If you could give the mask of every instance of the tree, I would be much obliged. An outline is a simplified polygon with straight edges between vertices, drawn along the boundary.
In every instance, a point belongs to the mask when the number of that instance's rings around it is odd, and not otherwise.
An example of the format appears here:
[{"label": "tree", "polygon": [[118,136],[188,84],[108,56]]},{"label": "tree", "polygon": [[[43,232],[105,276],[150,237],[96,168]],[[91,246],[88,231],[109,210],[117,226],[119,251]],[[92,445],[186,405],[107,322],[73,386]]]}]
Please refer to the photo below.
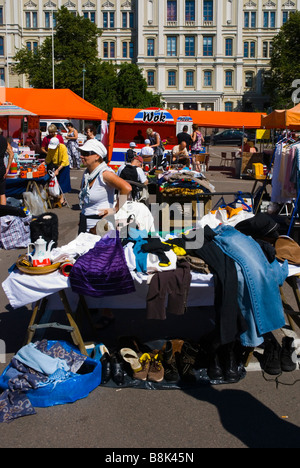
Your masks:
[{"label": "tree", "polygon": [[[94,75],[94,68],[98,66],[99,60],[97,57],[97,39],[102,34],[95,24],[81,16],[72,14],[63,6],[56,14],[56,25],[54,39],[55,79],[55,88],[68,88],[82,96],[83,80],[83,68],[85,65],[87,72],[87,76],[89,71]],[[24,47],[17,52],[14,58],[16,62],[14,66],[14,72],[18,74],[26,74],[32,87],[48,88],[52,88],[52,38],[48,37],[36,50],[31,51]]]},{"label": "tree", "polygon": [[[94,23],[83,17],[72,14],[63,6],[56,14],[56,25],[54,37],[55,77],[55,88],[60,89],[67,88],[81,96],[83,91],[83,71],[85,67],[85,89],[84,98],[91,103],[107,112],[110,117],[113,107],[162,107],[160,96],[148,91],[146,82],[142,75],[142,71],[134,64],[123,63],[118,71],[117,67],[110,62],[102,62],[98,57],[97,42],[101,32]],[[31,51],[24,47],[17,52],[15,56],[14,72],[18,74],[25,74],[33,88],[52,88],[53,83],[52,76],[52,38],[48,37],[36,50]]]},{"label": "tree", "polygon": [[274,38],[270,63],[270,70],[266,73],[265,80],[265,91],[270,95],[272,107],[279,109],[289,108],[293,106],[292,95],[295,90],[292,86],[295,79],[300,79],[300,12],[298,11],[290,14],[289,20],[283,25],[278,35]]},{"label": "tree", "polygon": [[148,91],[147,88],[147,83],[142,74],[142,70],[137,65],[128,63],[122,64],[118,73],[117,85],[117,97],[120,107],[138,108],[149,107],[162,107],[161,96]]}]

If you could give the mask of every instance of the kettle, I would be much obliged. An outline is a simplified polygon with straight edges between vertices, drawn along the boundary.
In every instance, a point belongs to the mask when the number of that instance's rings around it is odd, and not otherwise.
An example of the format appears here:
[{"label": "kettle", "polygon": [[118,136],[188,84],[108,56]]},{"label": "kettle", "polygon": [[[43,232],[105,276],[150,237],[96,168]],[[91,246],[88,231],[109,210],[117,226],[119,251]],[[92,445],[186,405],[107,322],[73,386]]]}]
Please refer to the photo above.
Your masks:
[{"label": "kettle", "polygon": [[[54,242],[53,240],[49,242],[48,249],[47,246],[47,242],[40,236],[38,240],[34,243],[30,243],[28,246],[28,252],[27,256],[31,259],[32,266],[35,267],[42,267],[46,266],[51,265],[50,252]],[[34,250],[33,249],[30,253],[30,247],[33,246]]]}]

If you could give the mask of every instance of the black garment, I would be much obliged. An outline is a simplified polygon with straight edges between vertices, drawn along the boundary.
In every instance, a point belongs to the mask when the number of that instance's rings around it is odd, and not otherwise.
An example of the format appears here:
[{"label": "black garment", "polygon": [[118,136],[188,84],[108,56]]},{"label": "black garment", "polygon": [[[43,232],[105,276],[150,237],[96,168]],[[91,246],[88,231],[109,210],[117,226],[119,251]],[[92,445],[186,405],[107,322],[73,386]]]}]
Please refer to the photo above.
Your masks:
[{"label": "black garment", "polygon": [[[166,312],[178,315],[183,315],[186,309],[188,295],[190,287],[191,278],[190,267],[187,262],[177,262],[177,269],[168,271],[155,273],[152,278],[149,287],[147,297],[147,319],[166,320]],[[165,305],[167,296],[168,296],[167,310]]]},{"label": "black garment", "polygon": [[171,264],[169,259],[165,253],[166,252],[171,250],[171,247],[162,242],[159,238],[148,238],[146,244],[142,244],[141,249],[144,252],[152,253],[158,256],[159,260],[159,264],[167,265]]},{"label": "black garment", "polygon": [[[127,164],[120,174],[119,177],[129,182],[131,181],[134,182],[139,182],[137,167],[130,165],[132,164]],[[132,185],[132,197],[134,200],[137,196],[138,192],[138,188],[134,185]]]},{"label": "black garment", "polygon": [[235,266],[235,262],[221,250],[213,240],[216,234],[207,225],[204,229],[204,244],[202,248],[188,251],[188,242],[186,242],[186,248],[187,254],[199,257],[205,261],[214,276],[215,288],[216,333],[216,339],[213,345],[216,349],[221,345],[233,342],[243,333],[248,329],[247,324],[240,310],[238,303],[238,283],[237,272]]},{"label": "black garment", "polygon": [[192,140],[190,135],[186,132],[181,132],[177,135],[178,143],[179,144],[183,141],[185,141],[187,146],[186,147],[189,152],[190,147],[192,143]]}]

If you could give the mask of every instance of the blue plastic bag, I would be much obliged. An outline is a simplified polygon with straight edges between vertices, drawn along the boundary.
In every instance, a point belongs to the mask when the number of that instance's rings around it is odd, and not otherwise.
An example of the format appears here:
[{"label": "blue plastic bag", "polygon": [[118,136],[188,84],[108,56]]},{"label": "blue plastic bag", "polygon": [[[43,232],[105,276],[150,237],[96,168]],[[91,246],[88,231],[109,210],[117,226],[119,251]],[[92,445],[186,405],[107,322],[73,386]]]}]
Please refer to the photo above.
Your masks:
[{"label": "blue plastic bag", "polygon": [[[71,403],[86,397],[97,387],[101,384],[102,365],[100,361],[95,361],[88,356],[77,374],[69,372],[68,378],[59,379],[55,380],[51,379],[42,386],[41,386],[36,389],[29,389],[26,393],[31,403],[34,407],[40,407],[42,408]],[[11,367],[11,363],[4,371],[0,378],[0,389],[4,390],[8,389],[9,378],[5,376]],[[59,341],[60,345],[67,351],[72,351],[82,355],[77,348],[65,342]],[[48,341],[48,349],[57,342],[58,341]]]}]

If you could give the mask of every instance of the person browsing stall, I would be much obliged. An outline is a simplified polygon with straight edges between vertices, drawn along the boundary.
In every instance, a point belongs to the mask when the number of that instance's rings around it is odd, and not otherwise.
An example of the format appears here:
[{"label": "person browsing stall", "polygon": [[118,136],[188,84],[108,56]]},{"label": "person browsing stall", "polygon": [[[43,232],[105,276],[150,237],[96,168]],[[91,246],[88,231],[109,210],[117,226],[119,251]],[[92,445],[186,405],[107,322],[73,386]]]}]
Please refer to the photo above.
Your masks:
[{"label": "person browsing stall", "polygon": [[58,133],[57,128],[54,124],[50,124],[48,128],[48,135],[45,136],[42,142],[41,147],[41,155],[42,157],[46,157],[47,156],[48,146],[51,139],[51,138],[55,137],[58,138],[60,143],[63,144],[64,144],[64,142],[63,137],[59,134]]},{"label": "person browsing stall", "polygon": [[189,126],[185,125],[182,130],[182,132],[178,133],[177,136],[178,144],[179,144],[183,141],[187,142],[186,143],[186,147],[189,152],[190,147],[192,142],[191,135],[189,135],[188,131],[188,127]]},{"label": "person browsing stall", "polygon": [[[126,201],[128,196],[132,189],[129,183],[119,177],[103,160],[107,153],[105,147],[102,148],[95,139],[90,139],[80,148],[81,158],[86,169],[83,176],[79,198],[79,202],[81,210],[79,233],[84,232],[88,232],[94,227],[101,218],[114,214]],[[114,209],[114,196],[116,189],[119,195]]]},{"label": "person browsing stall", "polygon": [[55,176],[56,176],[61,189],[62,193],[60,197],[60,203],[64,206],[67,204],[64,198],[63,194],[71,191],[70,172],[68,152],[66,146],[60,142],[60,141],[57,137],[53,137],[50,141],[48,147],[47,155],[45,161],[48,170],[53,171]]},{"label": "person browsing stall", "polygon": [[[3,135],[2,129],[0,129],[0,205],[6,205],[6,179],[10,169],[11,164],[13,160],[14,155],[13,150],[11,146]],[[7,166],[5,166],[4,159],[8,152],[8,161]]]},{"label": "person browsing stall", "polygon": [[148,184],[148,180],[146,175],[143,170],[143,158],[140,156],[136,155],[133,159],[131,163],[122,165],[118,170],[117,175],[125,180],[130,181],[138,182],[142,184],[147,185]]},{"label": "person browsing stall", "polygon": [[66,138],[67,142],[67,148],[69,159],[70,168],[73,169],[73,168],[80,169],[81,160],[80,157],[78,138],[78,131],[70,121],[66,125],[68,129],[68,132],[65,138]]},{"label": "person browsing stall", "polygon": [[178,145],[174,146],[172,150],[172,162],[185,165],[189,165],[189,154],[186,147],[186,143],[187,142],[183,141]]}]

